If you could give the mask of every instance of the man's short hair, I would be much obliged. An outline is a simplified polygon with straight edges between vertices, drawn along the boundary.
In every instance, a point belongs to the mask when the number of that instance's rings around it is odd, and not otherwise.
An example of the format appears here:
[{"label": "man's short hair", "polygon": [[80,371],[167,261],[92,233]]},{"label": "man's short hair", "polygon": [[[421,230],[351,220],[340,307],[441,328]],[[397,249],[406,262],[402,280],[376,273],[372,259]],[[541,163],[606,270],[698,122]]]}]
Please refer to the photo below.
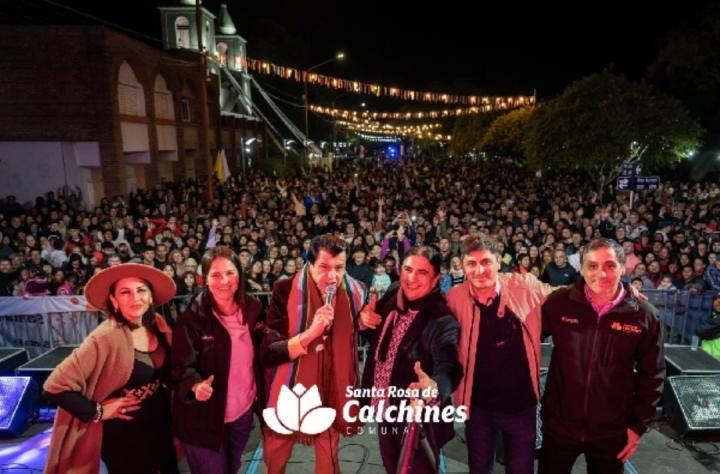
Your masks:
[{"label": "man's short hair", "polygon": [[345,240],[333,234],[328,233],[316,237],[312,239],[308,253],[308,262],[314,264],[317,257],[320,251],[324,250],[334,257],[346,251],[347,245]]},{"label": "man's short hair", "polygon": [[580,253],[580,264],[584,264],[584,258],[587,253],[593,251],[603,248],[609,248],[615,251],[618,260],[621,264],[625,264],[625,253],[622,246],[616,241],[612,239],[602,238],[597,238],[590,241]]},{"label": "man's short hair", "polygon": [[480,237],[470,236],[463,240],[460,247],[461,255],[463,257],[475,251],[479,251],[486,250],[499,257],[502,257],[499,243],[496,240],[485,237]]}]

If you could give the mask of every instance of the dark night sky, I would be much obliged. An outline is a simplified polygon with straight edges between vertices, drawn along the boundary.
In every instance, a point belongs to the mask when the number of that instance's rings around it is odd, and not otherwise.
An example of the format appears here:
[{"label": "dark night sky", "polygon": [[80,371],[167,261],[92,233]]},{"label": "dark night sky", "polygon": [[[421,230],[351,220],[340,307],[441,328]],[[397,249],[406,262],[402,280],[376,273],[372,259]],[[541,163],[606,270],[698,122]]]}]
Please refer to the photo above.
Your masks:
[{"label": "dark night sky", "polygon": [[[654,60],[658,46],[668,30],[685,26],[701,14],[707,2],[575,2],[571,5],[522,6],[518,3],[455,1],[433,2],[345,2],[262,1],[226,1],[240,34],[249,41],[249,56],[302,68],[323,61],[341,49],[349,57],[344,63],[331,65],[318,72],[399,87],[456,93],[509,94],[530,94],[536,88],[540,99],[560,93],[571,81],[610,66],[617,71],[638,80]],[[155,37],[160,37],[159,15],[155,6],[174,2],[128,0],[119,2],[58,0],[62,3]],[[0,11],[11,8],[20,22],[32,23],[35,16],[47,24],[54,15],[71,22],[72,13],[57,15],[58,8],[44,0],[25,0],[17,6],[0,7]],[[213,13],[218,13],[220,1],[209,0],[204,3]]]}]

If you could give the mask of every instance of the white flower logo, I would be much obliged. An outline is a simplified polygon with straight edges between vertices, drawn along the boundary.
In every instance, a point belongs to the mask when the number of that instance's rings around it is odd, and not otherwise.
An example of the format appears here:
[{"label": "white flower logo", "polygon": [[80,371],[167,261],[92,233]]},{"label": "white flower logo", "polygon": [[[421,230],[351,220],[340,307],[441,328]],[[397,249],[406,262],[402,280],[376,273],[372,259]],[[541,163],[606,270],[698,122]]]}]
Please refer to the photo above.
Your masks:
[{"label": "white flower logo", "polygon": [[299,431],[304,434],[311,435],[318,434],[328,429],[335,419],[336,413],[335,409],[323,407],[317,386],[313,385],[310,389],[306,389],[302,384],[297,383],[291,391],[286,385],[282,385],[278,399],[276,408],[267,408],[263,410],[263,417],[268,426],[275,432],[287,435]]}]

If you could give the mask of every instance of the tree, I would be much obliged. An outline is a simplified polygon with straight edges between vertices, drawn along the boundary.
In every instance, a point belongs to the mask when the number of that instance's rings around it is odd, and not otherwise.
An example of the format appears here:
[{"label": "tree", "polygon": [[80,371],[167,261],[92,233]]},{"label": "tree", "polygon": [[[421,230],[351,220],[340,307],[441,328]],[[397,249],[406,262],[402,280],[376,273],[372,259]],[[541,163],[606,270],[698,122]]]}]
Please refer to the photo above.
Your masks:
[{"label": "tree", "polygon": [[661,45],[656,62],[648,70],[648,76],[657,88],[682,100],[708,131],[709,145],[717,145],[720,141],[720,47],[720,6],[715,4],[698,13],[698,18],[691,26],[671,32]]},{"label": "tree", "polygon": [[522,147],[522,142],[527,124],[535,109],[532,107],[526,107],[514,110],[497,117],[491,124],[481,139],[479,144],[479,148],[488,154],[515,158],[520,158],[524,156],[524,151]]},{"label": "tree", "polygon": [[632,83],[622,77],[607,71],[574,82],[558,97],[537,108],[528,122],[523,143],[523,148],[529,165],[539,168],[562,170],[583,170],[594,183],[600,195],[607,184],[620,175],[623,165],[639,161],[647,171],[667,166],[691,155],[700,145],[701,128],[678,100],[665,95],[654,95],[645,83]]},{"label": "tree", "polygon": [[479,146],[484,134],[494,119],[498,116],[498,112],[489,112],[484,113],[461,116],[456,119],[452,129],[452,139],[448,151],[452,155],[463,155],[479,148]]}]

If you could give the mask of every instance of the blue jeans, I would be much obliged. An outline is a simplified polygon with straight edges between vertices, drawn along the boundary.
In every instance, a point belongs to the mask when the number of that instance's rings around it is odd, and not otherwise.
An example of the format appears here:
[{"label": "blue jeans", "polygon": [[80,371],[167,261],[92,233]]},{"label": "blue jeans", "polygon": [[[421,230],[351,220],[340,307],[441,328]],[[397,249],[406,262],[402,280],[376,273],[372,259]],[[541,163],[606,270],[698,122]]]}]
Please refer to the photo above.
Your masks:
[{"label": "blue jeans", "polygon": [[240,468],[242,455],[252,429],[253,421],[253,411],[251,407],[247,412],[234,421],[225,425],[224,439],[221,448],[217,451],[193,445],[181,443],[186,454],[191,473],[196,474],[236,474]]},{"label": "blue jeans", "polygon": [[505,473],[510,474],[532,474],[534,470],[536,431],[536,406],[511,414],[502,413],[479,409],[473,406],[470,410],[470,417],[466,423],[466,434],[470,474],[491,474],[494,468],[497,434],[502,433],[505,450]]}]

